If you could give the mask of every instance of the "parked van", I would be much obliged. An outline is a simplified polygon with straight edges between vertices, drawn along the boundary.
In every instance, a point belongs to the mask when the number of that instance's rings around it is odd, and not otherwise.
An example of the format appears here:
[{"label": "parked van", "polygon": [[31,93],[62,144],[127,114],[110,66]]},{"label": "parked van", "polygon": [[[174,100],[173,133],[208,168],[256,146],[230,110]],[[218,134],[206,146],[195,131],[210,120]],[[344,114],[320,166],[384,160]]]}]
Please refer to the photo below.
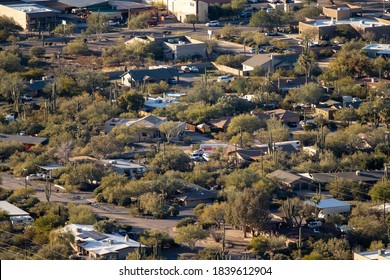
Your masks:
[{"label": "parked van", "polygon": [[225,82],[229,83],[231,81],[230,77],[226,76],[221,76],[217,78],[217,82]]}]

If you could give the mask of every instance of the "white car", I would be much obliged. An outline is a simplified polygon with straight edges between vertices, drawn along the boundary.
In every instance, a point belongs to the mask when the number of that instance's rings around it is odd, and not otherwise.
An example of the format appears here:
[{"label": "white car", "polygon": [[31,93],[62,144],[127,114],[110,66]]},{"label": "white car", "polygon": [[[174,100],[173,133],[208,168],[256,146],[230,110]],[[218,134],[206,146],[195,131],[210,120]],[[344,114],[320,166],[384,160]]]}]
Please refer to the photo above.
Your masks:
[{"label": "white car", "polygon": [[192,67],[188,67],[190,68],[190,72],[197,73],[199,73],[199,69],[196,67],[194,66],[190,66]]},{"label": "white car", "polygon": [[21,99],[25,101],[31,101],[34,99],[30,96],[31,95],[25,94],[21,96]]},{"label": "white car", "polygon": [[231,78],[227,76],[221,76],[217,78],[217,82],[225,82],[229,83],[231,80]]},{"label": "white car", "polygon": [[38,180],[42,179],[42,177],[37,175],[38,174],[31,174],[27,176],[26,179],[26,180],[30,181],[34,180]]},{"label": "white car", "polygon": [[211,21],[207,23],[206,22],[206,26],[211,27],[216,27],[220,26],[220,25],[219,21],[215,20],[214,20],[212,21]]}]

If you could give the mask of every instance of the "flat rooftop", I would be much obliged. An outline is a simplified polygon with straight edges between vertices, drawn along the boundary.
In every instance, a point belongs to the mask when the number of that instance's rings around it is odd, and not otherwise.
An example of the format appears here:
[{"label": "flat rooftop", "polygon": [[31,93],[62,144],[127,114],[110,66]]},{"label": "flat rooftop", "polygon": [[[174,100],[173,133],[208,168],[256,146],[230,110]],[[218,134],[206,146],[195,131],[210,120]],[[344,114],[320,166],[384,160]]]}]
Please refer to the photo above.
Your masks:
[{"label": "flat rooftop", "polygon": [[110,164],[114,167],[122,169],[145,169],[145,166],[140,165],[129,161],[124,159],[102,159],[101,161],[106,164]]},{"label": "flat rooftop", "polygon": [[306,23],[314,26],[323,27],[330,26],[348,24],[363,28],[365,27],[382,26],[386,26],[387,24],[378,21],[374,19],[364,18],[358,17],[360,18],[352,18],[344,20],[340,20],[322,19],[318,19],[314,21],[316,22],[310,23]]},{"label": "flat rooftop", "polygon": [[3,5],[8,7],[19,11],[24,12],[28,14],[38,13],[51,12],[59,12],[57,11],[38,4],[32,3],[34,4],[29,4],[25,3],[27,4],[9,4]]},{"label": "flat rooftop", "polygon": [[337,207],[351,206],[351,204],[335,199],[331,198],[329,199],[323,199],[319,201],[321,202],[317,205],[309,200],[305,201],[305,203],[313,206],[317,206],[319,208],[323,209]]},{"label": "flat rooftop", "polygon": [[379,256],[381,259],[386,259],[390,260],[390,249],[384,249],[383,253],[380,256],[378,253],[378,251],[367,251],[359,253],[357,254],[371,260],[378,260]]},{"label": "flat rooftop", "polygon": [[371,44],[369,45],[368,45],[364,47],[363,46],[363,50],[390,50],[390,44]]}]

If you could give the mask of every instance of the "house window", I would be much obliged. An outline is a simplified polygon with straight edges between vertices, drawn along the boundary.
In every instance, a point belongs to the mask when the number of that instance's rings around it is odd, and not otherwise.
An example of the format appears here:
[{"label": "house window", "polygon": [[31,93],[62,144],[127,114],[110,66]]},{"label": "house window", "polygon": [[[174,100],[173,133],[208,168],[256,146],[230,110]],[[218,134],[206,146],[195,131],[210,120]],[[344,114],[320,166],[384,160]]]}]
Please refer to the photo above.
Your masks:
[{"label": "house window", "polygon": [[147,135],[147,133],[143,132],[142,133],[142,137],[146,137]]},{"label": "house window", "polygon": [[190,4],[191,7],[194,7],[194,3],[192,1]]}]

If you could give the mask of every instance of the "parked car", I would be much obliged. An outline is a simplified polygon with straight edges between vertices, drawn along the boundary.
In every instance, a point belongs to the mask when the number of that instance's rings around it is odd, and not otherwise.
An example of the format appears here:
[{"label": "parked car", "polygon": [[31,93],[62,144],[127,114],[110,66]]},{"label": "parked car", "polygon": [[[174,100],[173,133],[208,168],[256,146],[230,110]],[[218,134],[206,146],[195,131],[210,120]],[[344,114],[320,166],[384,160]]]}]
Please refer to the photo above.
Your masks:
[{"label": "parked car", "polygon": [[42,178],[36,174],[31,174],[29,175],[25,178],[29,181],[35,180],[39,180]]},{"label": "parked car", "polygon": [[217,82],[225,82],[229,83],[231,80],[231,78],[227,76],[221,76],[217,78]]},{"label": "parked car", "polygon": [[252,13],[251,11],[243,11],[240,16],[243,17],[251,17]]},{"label": "parked car", "polygon": [[278,33],[273,31],[269,31],[271,32],[266,32],[265,35],[268,36],[274,36],[278,35]]},{"label": "parked car", "polygon": [[177,84],[178,82],[179,81],[175,78],[171,78],[168,80],[168,84]]},{"label": "parked car", "polygon": [[308,227],[313,228],[313,229],[316,228],[323,226],[322,225],[321,221],[313,221],[308,223]]},{"label": "parked car", "polygon": [[32,101],[33,99],[29,94],[25,94],[21,96],[21,99],[24,101]]},{"label": "parked car", "polygon": [[109,26],[119,26],[120,23],[117,21],[109,20],[108,23]]},{"label": "parked car", "polygon": [[219,21],[215,20],[214,20],[212,21],[211,21],[207,23],[206,22],[206,26],[211,27],[216,27],[220,26],[220,25]]},{"label": "parked car", "polygon": [[193,66],[190,66],[192,67],[188,67],[190,68],[190,72],[197,73],[199,72],[199,69],[197,67]]},{"label": "parked car", "polygon": [[157,26],[158,24],[159,23],[155,20],[147,20],[146,23],[148,26]]},{"label": "parked car", "polygon": [[191,72],[191,67],[187,66],[181,66],[180,71],[181,69],[184,73],[188,73]]}]

